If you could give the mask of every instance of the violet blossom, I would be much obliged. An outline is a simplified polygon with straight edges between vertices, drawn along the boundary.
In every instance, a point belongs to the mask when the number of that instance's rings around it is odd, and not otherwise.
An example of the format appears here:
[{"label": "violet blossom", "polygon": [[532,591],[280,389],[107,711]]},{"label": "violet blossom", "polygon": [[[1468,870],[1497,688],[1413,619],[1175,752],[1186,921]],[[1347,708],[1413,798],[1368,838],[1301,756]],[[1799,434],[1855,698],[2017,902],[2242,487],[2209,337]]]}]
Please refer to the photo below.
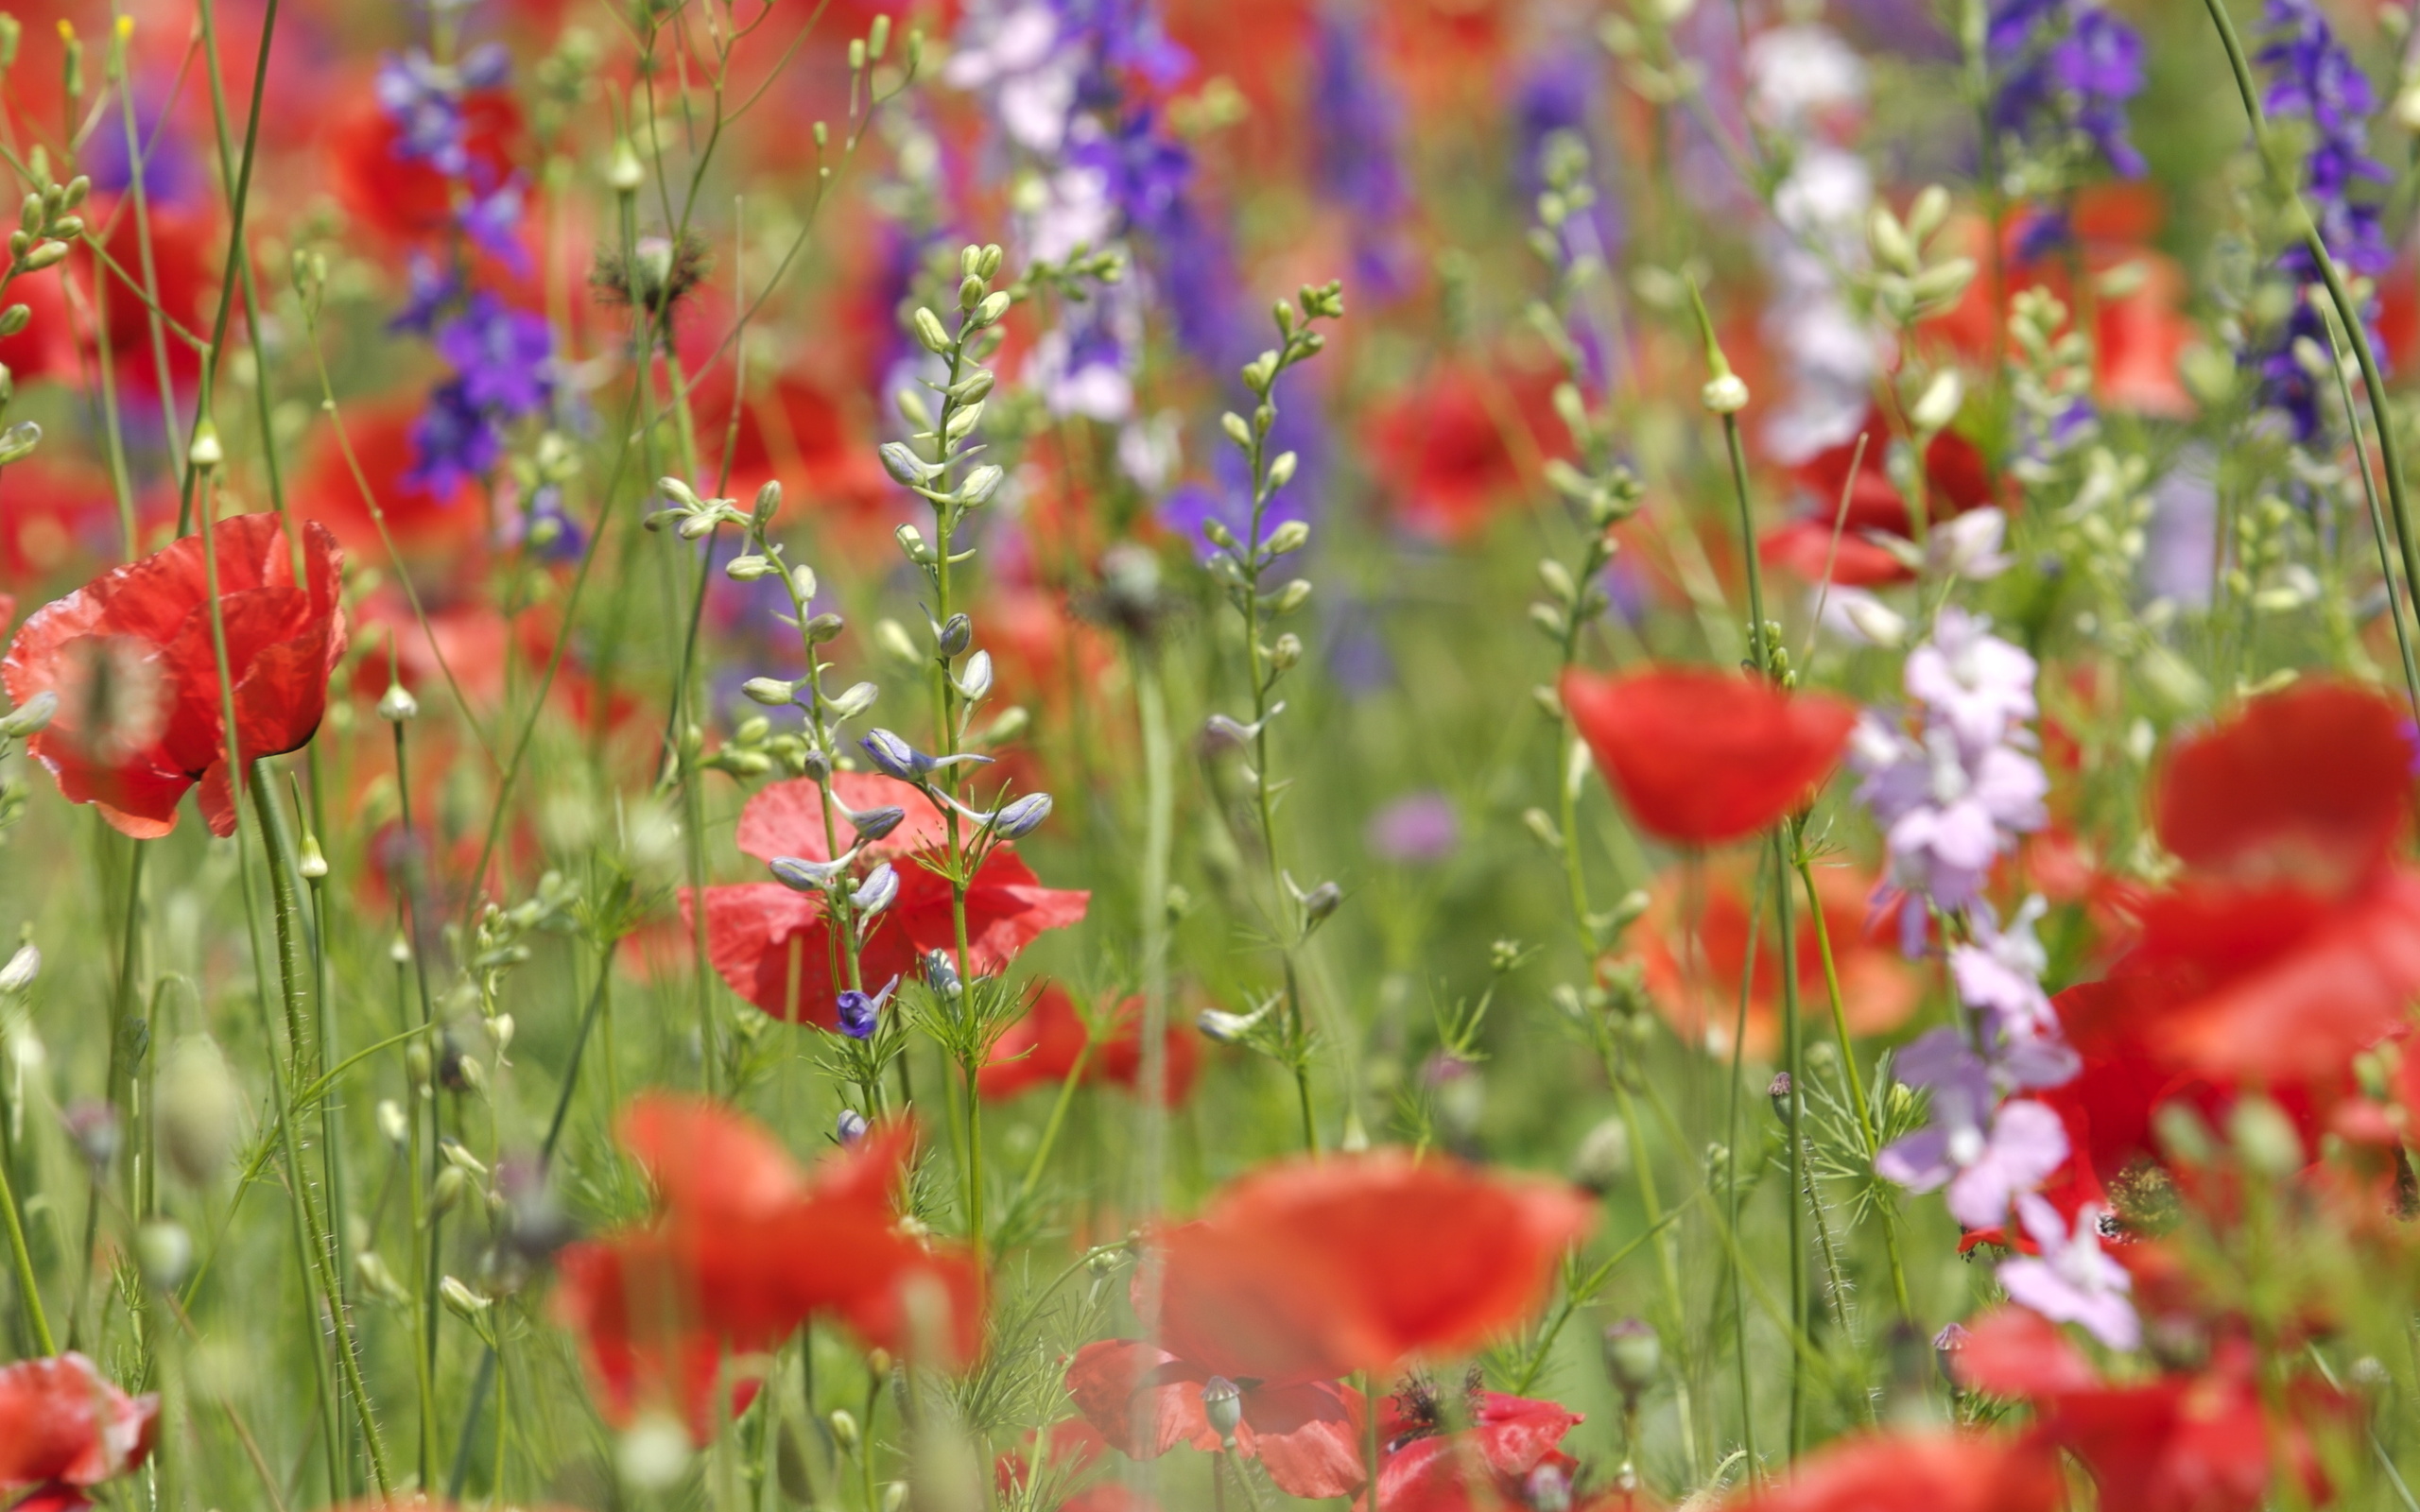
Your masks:
[{"label": "violet blossom", "polygon": [[2018,1198],[2017,1209],[2026,1232],[2040,1249],[2039,1256],[2017,1256],[2001,1263],[1996,1277],[2012,1300],[2052,1321],[2077,1323],[2113,1349],[2132,1351],[2141,1344],[2140,1321],[2129,1298],[2131,1279],[2126,1269],[2100,1250],[2098,1230],[2100,1211],[2088,1203],[2078,1211],[2072,1235],[2055,1209],[2037,1194]]}]

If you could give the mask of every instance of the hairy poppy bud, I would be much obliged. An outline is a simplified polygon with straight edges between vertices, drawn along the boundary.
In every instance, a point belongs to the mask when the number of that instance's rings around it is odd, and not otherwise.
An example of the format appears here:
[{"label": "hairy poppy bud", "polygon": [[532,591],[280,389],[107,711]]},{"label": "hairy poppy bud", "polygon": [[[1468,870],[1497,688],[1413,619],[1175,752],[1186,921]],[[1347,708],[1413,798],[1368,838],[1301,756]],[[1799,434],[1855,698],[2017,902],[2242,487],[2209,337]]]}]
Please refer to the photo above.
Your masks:
[{"label": "hairy poppy bud", "polygon": [[1607,1327],[1603,1334],[1603,1354],[1609,1377],[1626,1398],[1635,1399],[1657,1380],[1662,1366],[1660,1340],[1654,1329],[1643,1319],[1625,1318]]},{"label": "hairy poppy bud", "polygon": [[207,1183],[226,1162],[240,1134],[241,1109],[238,1095],[217,1046],[208,1038],[198,1037],[179,1041],[162,1060],[154,1095],[154,1115],[163,1158],[186,1182],[198,1186]]}]

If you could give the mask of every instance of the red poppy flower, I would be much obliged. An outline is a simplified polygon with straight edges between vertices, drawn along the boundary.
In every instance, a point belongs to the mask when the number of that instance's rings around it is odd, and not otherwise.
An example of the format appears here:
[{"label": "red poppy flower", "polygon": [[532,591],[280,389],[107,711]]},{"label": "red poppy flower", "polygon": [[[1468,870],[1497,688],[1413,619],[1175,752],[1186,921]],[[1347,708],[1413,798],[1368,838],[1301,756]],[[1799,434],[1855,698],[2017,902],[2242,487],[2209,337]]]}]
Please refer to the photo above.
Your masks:
[{"label": "red poppy flower", "polygon": [[[848,527],[862,537],[887,536],[894,522],[892,505],[901,496],[877,462],[873,443],[865,438],[865,417],[850,413],[833,390],[802,372],[786,372],[749,390],[728,465],[731,493],[745,499],[768,479],[780,478],[790,491],[792,505],[814,514],[821,524]],[[721,361],[709,369],[694,394],[698,432],[717,445],[729,431],[733,365]],[[719,340],[727,322],[712,321],[712,339]]]},{"label": "red poppy flower", "polygon": [[[151,307],[141,284],[143,263],[139,226],[130,204],[95,199],[83,213],[89,226],[108,229],[105,248],[116,269],[79,254],[65,266],[88,298],[97,278],[106,311],[113,376],[118,385],[155,397],[159,389],[159,368],[151,338]],[[161,311],[190,333],[207,336],[215,309],[227,237],[214,208],[178,208],[153,199],[148,206],[151,267]],[[171,333],[164,342],[170,381],[182,388],[199,372],[200,353]],[[100,335],[96,326],[86,334],[85,347],[92,348]]]},{"label": "red poppy flower", "polygon": [[1376,1506],[1388,1512],[1441,1512],[1471,1503],[1477,1494],[1492,1488],[1511,1505],[1521,1505],[1526,1480],[1542,1466],[1552,1464],[1568,1474],[1575,1464],[1557,1448],[1566,1433],[1584,1419],[1558,1403],[1474,1389],[1465,1392],[1459,1419],[1468,1425],[1455,1430],[1432,1383],[1416,1379],[1387,1399],[1380,1420],[1382,1453]]},{"label": "red poppy flower", "polygon": [[2309,1424],[2345,1410],[2344,1399],[2317,1382],[2299,1377],[2288,1389],[2282,1425],[2263,1402],[2256,1352],[2242,1338],[2222,1338],[2201,1371],[2168,1373],[2145,1383],[2111,1386],[2053,1324],[2011,1307],[1983,1315],[1952,1356],[1952,1368],[1968,1387],[2030,1401],[2038,1413],[2040,1436],[2073,1453],[2086,1465],[2100,1487],[2100,1504],[2137,1512],[2250,1512],[2266,1503],[2273,1485],[2273,1448],[2282,1440],[2310,1500],[2325,1503],[2329,1492],[2310,1446]]},{"label": "red poppy flower", "polygon": [[131,1399],[116,1387],[82,1354],[71,1352],[52,1358],[30,1360],[0,1368],[0,1496],[38,1487],[22,1504],[69,1508],[86,1505],[85,1489],[140,1466],[150,1452],[160,1404],[156,1393]]},{"label": "red poppy flower", "polygon": [[1746,837],[1777,822],[1803,805],[1839,763],[1858,716],[1854,705],[1826,695],[1784,693],[1743,676],[1705,669],[1651,667],[1614,677],[1569,670],[1560,684],[1564,706],[1638,828],[1671,844],[1712,845]]},{"label": "red poppy flower", "polygon": [[[838,1028],[834,943],[821,900],[772,882],[709,887],[705,894],[709,958],[733,990],[777,1019]],[[869,990],[914,970],[920,954],[954,946],[952,898],[949,884],[914,858],[938,847],[944,824],[937,809],[913,789],[872,774],[839,773],[834,777],[836,797],[848,808],[903,807],[908,815],[895,831],[862,852],[868,863],[892,859],[899,883],[898,899],[878,919],[860,951],[860,970]],[[968,968],[978,974],[997,973],[1044,932],[1081,920],[1090,893],[1045,887],[1008,845],[989,853],[967,892]],[[760,860],[791,857],[819,862],[832,859],[824,839],[820,796],[810,779],[775,782],[751,799],[739,822],[738,848]],[[680,900],[684,925],[690,918],[691,895],[683,888]],[[845,852],[855,833],[840,820],[840,845]]]},{"label": "red poppy flower", "polygon": [[[1075,1483],[1082,1487],[1055,1502],[1055,1512],[1155,1512],[1156,1504],[1127,1487],[1113,1476],[1098,1476],[1090,1473],[1110,1444],[1089,1422],[1080,1417],[1060,1421],[1049,1428],[1045,1469],[1060,1486]],[[1004,1452],[994,1459],[994,1486],[1002,1504],[1019,1504],[1014,1496],[1028,1484],[1034,1471],[1028,1453],[1043,1438],[1039,1433],[1028,1432],[1024,1447]]]},{"label": "red poppy flower", "polygon": [[[1753,1060],[1771,1061],[1780,1043],[1780,930],[1769,900],[1754,897],[1757,878],[1753,868],[1725,859],[1703,868],[1703,896],[1692,900],[1685,875],[1668,871],[1659,883],[1640,921],[1638,954],[1653,1003],[1684,1041],[1727,1057],[1739,1012],[1741,970],[1750,959],[1751,919],[1758,921],[1746,1008],[1745,1053]],[[1920,998],[1920,983],[1894,946],[1867,928],[1874,885],[1834,866],[1816,870],[1816,886],[1850,1027],[1858,1035],[1884,1035],[1905,1023]],[[1805,910],[1803,891],[1795,893],[1798,996],[1805,1011],[1822,1013],[1828,997],[1821,946]]]},{"label": "red poppy flower", "polygon": [[2192,868],[2186,880],[2139,904],[2139,942],[2120,964],[2120,973],[2175,976],[2184,988],[2151,1039],[2163,1058],[2229,1080],[2311,1081],[2339,1075],[2351,1057],[2404,1024],[2407,1005],[2420,989],[2420,876],[2390,860],[2410,815],[2411,749],[2394,704],[2374,692],[2315,680],[2254,701],[2227,725],[2184,746],[2169,763],[2155,806],[2161,841]]},{"label": "red poppy flower", "polygon": [[1519,1321],[1542,1300],[1561,1255],[1586,1232],[1592,1206],[1569,1187],[1386,1151],[1356,1158],[1279,1162],[1229,1184],[1199,1221],[1164,1231],[1153,1246],[1164,1349],[1123,1339],[1090,1344],[1071,1362],[1067,1383],[1080,1410],[1114,1443],[1137,1456],[1155,1456],[1181,1442],[1214,1451],[1221,1445],[1203,1410],[1201,1388],[1217,1376],[1241,1390],[1237,1452],[1262,1459],[1282,1489],[1310,1498],[1344,1495],[1362,1484],[1357,1444],[1363,1400],[1335,1380],[1356,1369],[1385,1373],[1415,1354],[1452,1355]]},{"label": "red poppy flower", "polygon": [[1861,1435],[1836,1443],[1796,1463],[1783,1480],[1765,1488],[1743,1490],[1720,1504],[1736,1512],[2053,1512],[2066,1503],[2056,1454],[2034,1439],[1960,1432]]},{"label": "red poppy flower", "polygon": [[558,1315],[582,1335],[608,1418],[620,1423],[649,1403],[677,1409],[701,1442],[712,1434],[724,1357],[768,1349],[812,1315],[846,1323],[871,1344],[896,1351],[939,1349],[947,1362],[970,1357],[980,1337],[980,1282],[970,1262],[954,1249],[932,1249],[899,1230],[890,1201],[913,1146],[912,1130],[897,1125],[871,1132],[857,1146],[803,1174],[758,1126],[713,1104],[652,1094],[637,1101],[621,1122],[620,1140],[656,1183],[663,1216],[650,1227],[569,1246],[559,1261]]},{"label": "red poppy flower", "polygon": [[[1878,537],[1912,541],[1910,506],[1889,475],[1886,463],[1890,432],[1882,416],[1875,412],[1864,426],[1868,438],[1861,462],[1854,439],[1817,454],[1793,470],[1796,481],[1813,501],[1812,508],[1763,535],[1758,549],[1763,560],[1811,583],[1831,582],[1845,586],[1867,587],[1912,579],[1913,574],[1900,558],[1875,540]],[[1935,524],[1993,503],[1993,485],[1980,451],[1960,435],[1944,432],[1927,449],[1927,518]]]},{"label": "red poppy flower", "polygon": [[[227,745],[202,541],[195,535],[107,574],[29,616],[0,661],[0,678],[17,705],[44,691],[59,696],[59,713],[28,745],[71,801],[95,803],[113,827],[139,839],[164,835],[175,828],[177,802],[198,782],[202,812],[214,834],[233,833],[233,797],[225,767]],[[337,586],[342,555],[323,527],[304,525],[304,579],[297,584],[288,541],[274,514],[253,514],[222,521],[214,529],[228,665],[233,677],[238,752],[245,761],[297,749],[313,736],[324,710],[328,679],[346,644]]]},{"label": "red poppy flower", "polygon": [[1468,541],[1482,531],[1496,507],[1519,496],[1525,474],[1533,472],[1539,457],[1563,444],[1559,429],[1553,441],[1530,424],[1528,417],[1547,413],[1554,378],[1542,370],[1479,370],[1450,364],[1431,371],[1417,386],[1381,407],[1370,427],[1369,455],[1390,496],[1394,518],[1414,535],[1450,542]]},{"label": "red poppy flower", "polygon": [[[1010,1099],[1035,1086],[1058,1086],[1082,1063],[1082,1080],[1088,1084],[1109,1083],[1138,1091],[1142,1073],[1141,996],[1129,996],[1115,1008],[1106,1038],[1086,1050],[1090,1032],[1067,992],[1054,984],[1046,986],[1028,1013],[1005,1031],[978,1077],[979,1093],[987,1099]],[[1200,1051],[1195,1037],[1171,1022],[1165,1033],[1166,1056],[1163,1101],[1171,1106],[1184,1102],[1199,1069]]]},{"label": "red poppy flower", "polygon": [[462,573],[465,555],[475,558],[484,542],[484,514],[468,482],[440,495],[409,480],[418,459],[411,430],[422,407],[417,400],[399,404],[345,409],[344,438],[351,443],[354,458],[350,463],[332,425],[316,432],[293,492],[299,511],[328,525],[347,550],[384,564],[386,550],[352,470],[355,461],[368,480],[397,552],[410,557],[419,551],[443,559],[448,575]]}]

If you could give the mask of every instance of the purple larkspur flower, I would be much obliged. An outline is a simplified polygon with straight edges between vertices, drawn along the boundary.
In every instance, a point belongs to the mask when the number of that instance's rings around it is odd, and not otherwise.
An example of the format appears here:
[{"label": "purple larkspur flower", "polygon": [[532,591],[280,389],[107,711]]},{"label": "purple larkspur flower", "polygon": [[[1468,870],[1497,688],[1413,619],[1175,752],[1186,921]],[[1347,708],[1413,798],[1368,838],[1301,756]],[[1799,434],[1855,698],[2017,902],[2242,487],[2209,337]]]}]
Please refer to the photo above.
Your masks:
[{"label": "purple larkspur flower", "polygon": [[870,994],[859,989],[846,989],[838,994],[836,1002],[837,1022],[840,1032],[850,1038],[861,1040],[871,1039],[878,1027],[880,1012],[891,995],[898,979],[894,976],[877,991]]},{"label": "purple larkspur flower", "polygon": [[1996,130],[2025,143],[2051,146],[2063,140],[2082,139],[2121,178],[2140,178],[2146,166],[2128,131],[2127,106],[2145,86],[2144,47],[2138,32],[2091,0],[1996,0],[1990,9],[1986,36],[1987,60],[1994,78],[1992,119]]},{"label": "purple larkspur flower", "polygon": [[550,330],[543,316],[512,310],[494,295],[481,292],[468,299],[459,315],[438,330],[434,342],[439,354],[455,369],[464,403],[514,419],[536,412],[544,406],[552,388],[552,342]]},{"label": "purple larkspur flower", "polygon": [[486,407],[470,401],[459,380],[437,387],[410,429],[416,461],[405,481],[442,500],[465,483],[485,475],[494,468],[501,455],[502,441]]},{"label": "purple larkspur flower", "polygon": [[1314,35],[1308,120],[1314,182],[1323,202],[1346,213],[1357,282],[1383,294],[1398,291],[1405,282],[1393,231],[1411,201],[1401,162],[1403,102],[1374,64],[1364,23],[1330,6],[1321,11]]},{"label": "purple larkspur flower", "polygon": [[2011,1203],[2029,1195],[2066,1161],[2070,1146],[2059,1115],[2046,1105],[2030,1099],[2013,1099],[2001,1104],[1985,1122],[1980,1115],[1941,1120],[1885,1147],[1876,1158],[1876,1172],[1916,1194],[1946,1187],[1945,1204],[1952,1216],[1968,1228],[1995,1228],[2004,1222]]},{"label": "purple larkspur flower", "polygon": [[2140,1322],[2129,1298],[2132,1280],[2125,1268],[2100,1250],[2098,1230],[2100,1210],[2088,1204],[2078,1211],[2072,1234],[2054,1208],[2036,1194],[2020,1197],[2016,1206],[2025,1229],[2040,1249],[2039,1256],[2018,1256],[2003,1263],[1996,1273],[2001,1285],[2014,1301],[2054,1322],[2077,1323],[2114,1350],[2130,1351],[2140,1346]]},{"label": "purple larkspur flower", "polygon": [[1365,841],[1372,853],[1389,862],[1418,864],[1434,863],[1451,856],[1460,843],[1460,822],[1452,802],[1443,793],[1428,791],[1412,794],[1388,804],[1371,817],[1365,831]]}]

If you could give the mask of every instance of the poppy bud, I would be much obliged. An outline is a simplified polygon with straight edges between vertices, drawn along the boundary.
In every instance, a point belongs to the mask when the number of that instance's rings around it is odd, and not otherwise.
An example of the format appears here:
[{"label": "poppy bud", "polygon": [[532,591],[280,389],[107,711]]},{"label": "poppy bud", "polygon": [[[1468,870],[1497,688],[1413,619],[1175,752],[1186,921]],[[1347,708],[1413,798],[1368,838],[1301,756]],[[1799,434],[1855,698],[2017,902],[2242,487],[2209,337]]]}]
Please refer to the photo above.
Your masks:
[{"label": "poppy bud", "polygon": [[47,727],[56,714],[59,704],[58,695],[52,690],[45,689],[34,695],[5,716],[0,716],[0,737],[22,738],[38,732]]},{"label": "poppy bud", "polygon": [[39,975],[43,958],[39,948],[28,942],[20,946],[0,969],[0,994],[16,995],[27,990]]},{"label": "poppy bud", "polygon": [[302,838],[297,866],[299,873],[304,880],[313,882],[323,881],[329,874],[329,866],[315,834],[306,833]]},{"label": "poppy bud", "polygon": [[1208,1425],[1219,1435],[1224,1445],[1232,1446],[1242,1420],[1241,1389],[1224,1376],[1213,1375],[1201,1387],[1201,1403]]},{"label": "poppy bud", "polygon": [[1618,1321],[1605,1328],[1602,1340],[1604,1359],[1609,1377],[1625,1397],[1634,1400],[1655,1382],[1662,1367],[1660,1340],[1654,1329],[1644,1320],[1633,1317]]},{"label": "poppy bud", "polygon": [[400,724],[415,718],[419,711],[417,700],[400,682],[391,682],[378,703],[376,711],[380,717],[393,724]]},{"label": "poppy bud", "polygon": [[181,1041],[166,1054],[159,1070],[153,1106],[158,1138],[164,1159],[180,1177],[196,1187],[207,1183],[227,1160],[240,1133],[241,1105],[218,1047],[207,1038],[199,1037]]},{"label": "poppy bud", "polygon": [[1020,839],[1036,829],[1046,819],[1052,809],[1052,799],[1048,794],[1033,794],[1010,803],[999,810],[993,820],[993,832],[1002,839],[1011,840]]},{"label": "poppy bud", "polygon": [[1793,1081],[1789,1072],[1785,1071],[1776,1074],[1769,1084],[1768,1094],[1776,1117],[1786,1125],[1791,1122],[1791,1114]]},{"label": "poppy bud", "polygon": [[182,1226],[170,1219],[157,1218],[144,1222],[138,1229],[133,1246],[139,1268],[146,1281],[156,1290],[164,1293],[180,1285],[192,1269],[193,1246],[190,1234]]},{"label": "poppy bud", "polygon": [[687,1469],[692,1453],[687,1429],[675,1418],[661,1411],[649,1411],[635,1420],[621,1435],[615,1449],[615,1464],[625,1481],[641,1491],[660,1491],[675,1484]]}]

